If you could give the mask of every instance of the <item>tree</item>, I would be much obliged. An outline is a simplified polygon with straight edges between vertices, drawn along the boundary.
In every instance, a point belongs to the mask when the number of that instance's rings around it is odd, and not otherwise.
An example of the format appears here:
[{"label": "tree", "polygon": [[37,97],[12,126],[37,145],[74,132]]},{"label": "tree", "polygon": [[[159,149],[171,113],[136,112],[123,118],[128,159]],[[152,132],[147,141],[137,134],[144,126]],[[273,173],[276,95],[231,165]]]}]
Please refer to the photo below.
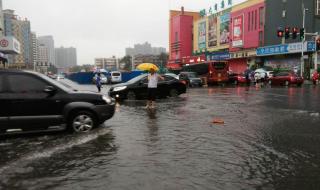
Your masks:
[{"label": "tree", "polygon": [[168,61],[169,57],[168,53],[161,53],[159,56],[159,60],[160,60],[163,66],[167,66],[166,65]]},{"label": "tree", "polygon": [[124,56],[120,61],[120,63],[124,63],[125,65],[123,69],[127,70],[131,70],[132,65],[131,67],[132,57],[128,55]]}]

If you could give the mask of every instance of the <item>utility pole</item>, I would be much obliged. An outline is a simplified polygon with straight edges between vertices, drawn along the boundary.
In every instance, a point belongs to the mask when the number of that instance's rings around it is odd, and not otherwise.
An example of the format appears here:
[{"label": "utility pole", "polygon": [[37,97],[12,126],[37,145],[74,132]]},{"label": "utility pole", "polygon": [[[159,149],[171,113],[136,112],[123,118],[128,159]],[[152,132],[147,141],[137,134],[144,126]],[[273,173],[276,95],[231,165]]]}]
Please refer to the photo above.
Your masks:
[{"label": "utility pole", "polygon": [[[304,50],[305,38],[305,34],[302,38],[302,43],[301,41],[302,46],[301,57],[301,76],[303,76],[304,72]],[[302,1],[302,5],[303,17],[302,28],[303,28],[305,33],[306,33],[305,26],[305,21],[306,11],[307,11],[309,10],[304,7],[304,3]]]}]

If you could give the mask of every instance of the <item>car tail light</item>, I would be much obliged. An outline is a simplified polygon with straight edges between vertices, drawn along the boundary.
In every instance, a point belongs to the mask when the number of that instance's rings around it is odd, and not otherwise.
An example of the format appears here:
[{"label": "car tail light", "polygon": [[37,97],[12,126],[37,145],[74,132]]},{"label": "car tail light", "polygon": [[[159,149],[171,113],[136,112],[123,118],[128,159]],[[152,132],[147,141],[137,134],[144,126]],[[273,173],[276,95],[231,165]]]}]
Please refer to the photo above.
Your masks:
[{"label": "car tail light", "polygon": [[292,75],[290,78],[291,82],[292,81],[295,79]]}]

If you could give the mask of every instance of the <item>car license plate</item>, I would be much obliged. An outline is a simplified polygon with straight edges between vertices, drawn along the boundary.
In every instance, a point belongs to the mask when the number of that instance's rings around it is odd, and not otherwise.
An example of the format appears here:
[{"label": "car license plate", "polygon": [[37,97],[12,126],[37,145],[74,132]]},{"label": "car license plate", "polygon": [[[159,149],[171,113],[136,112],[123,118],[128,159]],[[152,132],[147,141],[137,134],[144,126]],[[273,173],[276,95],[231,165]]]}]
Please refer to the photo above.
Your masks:
[{"label": "car license plate", "polygon": [[218,73],[218,77],[221,77],[221,73]]},{"label": "car license plate", "polygon": [[218,81],[220,82],[221,80],[219,77]]}]

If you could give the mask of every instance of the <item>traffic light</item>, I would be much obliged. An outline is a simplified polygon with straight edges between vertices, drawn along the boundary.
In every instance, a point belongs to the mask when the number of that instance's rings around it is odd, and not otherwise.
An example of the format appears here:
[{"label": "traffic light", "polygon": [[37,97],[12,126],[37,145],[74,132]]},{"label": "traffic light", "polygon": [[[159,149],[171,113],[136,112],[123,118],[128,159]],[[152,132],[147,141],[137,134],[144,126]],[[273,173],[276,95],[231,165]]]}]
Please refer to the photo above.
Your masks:
[{"label": "traffic light", "polygon": [[301,40],[305,39],[305,32],[304,28],[300,28],[300,38]]},{"label": "traffic light", "polygon": [[277,36],[281,38],[283,37],[283,35],[284,31],[280,28],[278,28],[277,32]]},{"label": "traffic light", "polygon": [[285,39],[288,39],[290,36],[290,27],[286,27],[285,30]]},{"label": "traffic light", "polygon": [[320,49],[320,37],[318,37],[316,41],[316,51],[319,51]]},{"label": "traffic light", "polygon": [[298,30],[295,26],[292,30],[292,39],[296,39],[297,37]]}]

